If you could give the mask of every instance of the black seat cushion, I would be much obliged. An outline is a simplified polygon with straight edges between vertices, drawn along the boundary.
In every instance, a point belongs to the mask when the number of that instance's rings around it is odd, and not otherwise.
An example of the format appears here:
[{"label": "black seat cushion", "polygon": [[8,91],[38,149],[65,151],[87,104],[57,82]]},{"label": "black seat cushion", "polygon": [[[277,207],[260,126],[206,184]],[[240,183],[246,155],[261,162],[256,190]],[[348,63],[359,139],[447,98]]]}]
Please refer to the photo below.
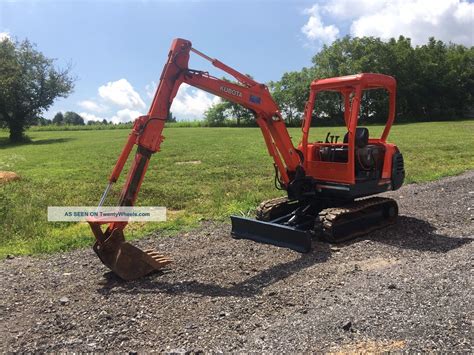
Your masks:
[{"label": "black seat cushion", "polygon": [[356,150],[356,170],[370,170],[375,169],[379,170],[382,166],[383,162],[384,152],[385,150],[383,146],[373,145],[367,145],[366,147],[362,148]]},{"label": "black seat cushion", "polygon": [[[363,127],[358,127],[356,128],[355,137],[355,146],[358,148],[362,148],[366,146],[367,146],[369,138],[369,132],[367,128]],[[343,143],[348,143],[349,137],[349,132],[347,132],[344,137]]]}]

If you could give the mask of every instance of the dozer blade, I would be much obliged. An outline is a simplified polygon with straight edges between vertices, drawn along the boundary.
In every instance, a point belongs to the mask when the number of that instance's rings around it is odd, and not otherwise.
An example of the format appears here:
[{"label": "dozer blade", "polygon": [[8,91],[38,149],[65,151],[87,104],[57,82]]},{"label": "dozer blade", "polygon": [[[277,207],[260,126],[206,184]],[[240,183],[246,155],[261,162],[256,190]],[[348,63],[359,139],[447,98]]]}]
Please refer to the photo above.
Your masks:
[{"label": "dozer blade", "polygon": [[96,253],[104,265],[105,265],[121,278],[125,280],[133,280],[144,276],[162,268],[173,261],[153,250],[147,250],[143,251],[127,242],[126,242],[122,231],[116,228],[104,242],[100,243],[98,241],[94,244],[93,248]]},{"label": "dozer blade", "polygon": [[231,235],[236,239],[248,239],[253,241],[291,249],[305,254],[311,250],[311,237],[310,232],[300,230],[287,226],[275,223],[260,221],[252,219],[235,216],[231,216],[232,226]]}]

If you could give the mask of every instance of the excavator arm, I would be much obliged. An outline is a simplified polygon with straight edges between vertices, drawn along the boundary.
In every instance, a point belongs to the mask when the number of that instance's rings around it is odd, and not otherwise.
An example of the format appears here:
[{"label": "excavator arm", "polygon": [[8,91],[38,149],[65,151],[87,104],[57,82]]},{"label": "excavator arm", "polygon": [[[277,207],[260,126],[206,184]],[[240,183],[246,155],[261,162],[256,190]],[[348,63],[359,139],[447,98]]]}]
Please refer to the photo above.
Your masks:
[{"label": "excavator arm", "polygon": [[[295,149],[278,108],[267,87],[217,60],[213,59],[193,48],[190,41],[182,39],[174,39],[153,100],[147,115],[138,117],[115,166],[109,178],[109,182],[99,203],[99,208],[103,204],[111,187],[118,179],[133,148],[138,146],[119,199],[119,206],[133,206],[135,202],[152,154],[159,151],[164,138],[162,132],[172,103],[181,84],[187,84],[241,105],[252,111],[261,130],[269,153],[272,157],[279,174],[279,180],[283,188],[287,188],[297,174],[297,170],[302,168],[302,155]],[[123,230],[128,222],[109,222],[91,219],[89,223],[96,238],[94,249],[102,262],[124,279],[136,279],[168,264],[171,260],[151,250],[143,252],[125,241]],[[206,72],[189,69],[188,65],[191,51],[211,62],[214,66],[233,76],[238,83],[229,82],[212,76]],[[108,224],[106,231],[102,230],[101,224]]]}]

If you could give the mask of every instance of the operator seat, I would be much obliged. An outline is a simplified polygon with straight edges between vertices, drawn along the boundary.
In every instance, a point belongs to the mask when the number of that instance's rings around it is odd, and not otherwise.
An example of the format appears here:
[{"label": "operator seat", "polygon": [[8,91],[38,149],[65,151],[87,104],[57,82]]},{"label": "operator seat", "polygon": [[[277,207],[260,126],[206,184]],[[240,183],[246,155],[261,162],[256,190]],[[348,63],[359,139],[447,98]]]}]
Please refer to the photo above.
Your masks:
[{"label": "operator seat", "polygon": [[[355,137],[355,147],[358,148],[363,148],[367,146],[368,144],[369,135],[369,131],[367,128],[363,127],[358,127],[356,128]],[[344,136],[343,143],[348,143],[349,137],[349,132],[347,132]]]},{"label": "operator seat", "polygon": [[[324,147],[320,149],[321,160],[325,161],[334,162],[348,162],[348,146],[338,147],[331,146],[329,147]],[[357,127],[355,135],[355,142],[356,158],[357,156],[357,151],[366,147],[368,143],[369,133],[367,128],[363,127]],[[349,140],[349,132],[347,132],[344,137],[343,142],[347,144]]]},{"label": "operator seat", "polygon": [[[384,147],[379,145],[369,144],[369,130],[364,127],[357,127],[355,134],[355,161],[356,179],[363,180],[373,178],[378,178],[381,172],[384,154]],[[344,143],[348,142],[349,133],[346,133],[344,137]]]},{"label": "operator seat", "polygon": [[[381,174],[385,150],[383,145],[369,144],[369,130],[365,127],[357,127],[355,134],[355,174],[357,181],[381,178]],[[339,147],[329,146],[320,149],[319,153],[322,161],[333,162],[341,162],[343,163],[348,161],[348,146]],[[349,132],[347,132],[344,137],[343,142],[347,144],[349,140]]]}]

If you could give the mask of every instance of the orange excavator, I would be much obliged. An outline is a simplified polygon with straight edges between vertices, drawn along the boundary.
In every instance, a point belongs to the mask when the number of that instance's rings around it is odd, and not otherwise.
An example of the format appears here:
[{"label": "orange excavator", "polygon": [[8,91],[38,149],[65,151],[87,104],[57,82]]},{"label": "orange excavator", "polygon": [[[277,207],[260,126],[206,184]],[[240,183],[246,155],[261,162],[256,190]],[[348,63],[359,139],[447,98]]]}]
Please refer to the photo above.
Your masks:
[{"label": "orange excavator", "polygon": [[[311,251],[312,239],[319,238],[334,243],[347,240],[394,223],[398,215],[398,206],[394,200],[380,197],[361,198],[399,188],[405,179],[403,156],[395,145],[386,141],[395,116],[396,81],[392,77],[379,74],[362,74],[312,81],[302,124],[302,140],[296,148],[293,144],[278,106],[266,86],[193,48],[190,41],[176,38],[172,43],[153,101],[147,115],[138,117],[114,168],[109,178],[109,182],[99,203],[101,207],[111,187],[117,181],[132,150],[136,146],[136,152],[119,200],[119,206],[133,206],[152,155],[159,151],[163,138],[162,133],[172,103],[181,84],[185,83],[243,106],[252,112],[261,131],[269,154],[273,158],[276,175],[275,180],[277,188],[286,190],[287,196],[262,202],[258,208],[256,219],[231,216],[233,237],[289,248],[303,253]],[[104,264],[125,280],[136,279],[164,267],[171,259],[153,250],[142,250],[125,241],[123,231],[128,222],[107,222],[91,219],[89,223],[96,239],[94,250]],[[343,100],[345,131],[344,137],[327,134],[325,141],[310,142],[309,135],[316,100],[319,94],[328,91],[339,93]],[[385,128],[379,138],[370,137],[368,128],[358,126],[362,96],[366,90],[385,89],[389,97],[388,117]],[[216,67],[231,75],[237,82],[231,82],[214,77],[207,72],[190,69],[188,65],[191,52],[209,61]]]}]

